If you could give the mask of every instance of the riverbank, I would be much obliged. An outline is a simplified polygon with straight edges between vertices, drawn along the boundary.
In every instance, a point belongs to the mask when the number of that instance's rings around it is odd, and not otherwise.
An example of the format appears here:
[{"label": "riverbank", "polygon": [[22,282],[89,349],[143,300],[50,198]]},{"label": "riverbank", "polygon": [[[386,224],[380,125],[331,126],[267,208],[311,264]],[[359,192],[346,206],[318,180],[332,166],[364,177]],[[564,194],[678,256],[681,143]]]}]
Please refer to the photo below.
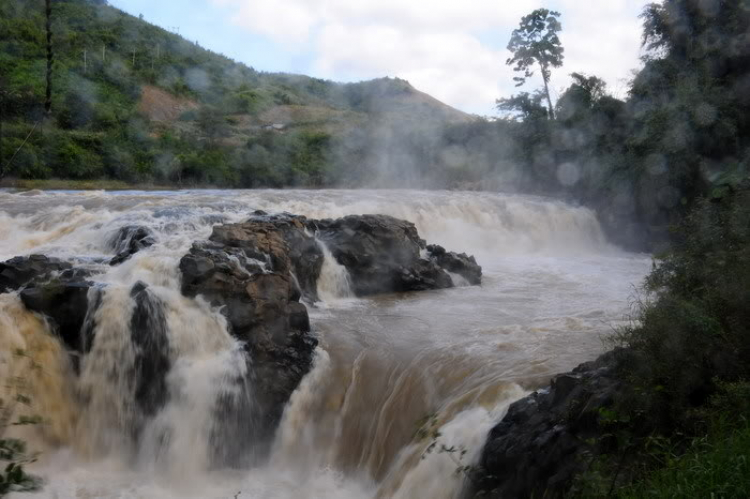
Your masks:
[{"label": "riverbank", "polygon": [[125,190],[148,191],[178,190],[184,187],[172,184],[136,183],[130,183],[119,180],[102,179],[88,180],[54,179],[33,179],[3,178],[0,182],[0,188],[5,189],[30,190]]}]

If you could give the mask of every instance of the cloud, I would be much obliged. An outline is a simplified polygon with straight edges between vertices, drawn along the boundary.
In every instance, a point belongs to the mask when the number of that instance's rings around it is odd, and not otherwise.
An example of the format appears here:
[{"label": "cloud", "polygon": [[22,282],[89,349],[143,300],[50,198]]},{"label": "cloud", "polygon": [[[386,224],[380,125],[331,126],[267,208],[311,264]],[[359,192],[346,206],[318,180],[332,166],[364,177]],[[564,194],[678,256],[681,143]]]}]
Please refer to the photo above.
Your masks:
[{"label": "cloud", "polygon": [[[513,94],[512,70],[504,64],[509,55],[504,47],[519,18],[539,6],[536,0],[516,0],[502,3],[492,0],[211,0],[216,4],[231,8],[232,20],[235,24],[274,41],[285,51],[310,51],[313,55],[313,72],[319,77],[349,81],[384,76],[397,76],[409,80],[414,86],[460,109],[483,114],[491,113],[495,98]],[[622,81],[638,63],[640,26],[637,15],[645,0],[608,0],[604,2],[583,2],[579,0],[557,0],[550,6],[563,12],[563,43],[566,48],[566,64],[555,76],[553,87],[561,91],[570,82],[566,75],[574,71],[600,75],[616,90],[623,88]],[[530,81],[530,89],[538,86]]]}]

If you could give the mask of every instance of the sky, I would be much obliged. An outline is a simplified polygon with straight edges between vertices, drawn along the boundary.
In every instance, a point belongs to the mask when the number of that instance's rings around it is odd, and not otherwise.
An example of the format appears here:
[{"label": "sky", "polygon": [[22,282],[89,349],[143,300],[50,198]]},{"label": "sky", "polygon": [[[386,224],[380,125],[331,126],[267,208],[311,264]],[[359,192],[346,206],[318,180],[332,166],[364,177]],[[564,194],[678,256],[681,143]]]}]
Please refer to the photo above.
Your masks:
[{"label": "sky", "polygon": [[601,77],[607,82],[610,93],[617,97],[624,97],[634,70],[639,67],[641,24],[638,15],[649,0],[549,0],[544,4],[536,0],[110,0],[111,5],[198,42],[202,46],[262,71],[297,73],[337,81],[348,82],[388,76],[406,79],[417,88],[458,109],[485,116],[496,115],[495,100],[522,91],[532,91],[542,86],[538,71],[521,89],[515,87],[512,68],[504,64],[509,56],[506,46],[521,17],[542,6],[560,12],[563,28],[561,40],[565,50],[564,66],[554,71],[551,87],[553,98],[560,95],[570,83],[569,73],[580,72]]}]

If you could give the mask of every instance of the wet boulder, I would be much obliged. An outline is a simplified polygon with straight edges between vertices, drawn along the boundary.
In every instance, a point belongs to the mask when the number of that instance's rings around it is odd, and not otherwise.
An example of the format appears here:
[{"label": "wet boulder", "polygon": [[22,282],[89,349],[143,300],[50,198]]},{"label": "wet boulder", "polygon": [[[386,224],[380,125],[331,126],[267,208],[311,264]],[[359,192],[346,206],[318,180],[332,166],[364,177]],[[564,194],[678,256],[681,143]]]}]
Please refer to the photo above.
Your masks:
[{"label": "wet boulder", "polygon": [[317,281],[322,268],[324,257],[318,242],[307,227],[310,222],[306,217],[285,213],[274,215],[269,215],[262,211],[255,211],[248,222],[262,222],[271,224],[278,229],[288,246],[288,255],[291,265],[293,275],[302,293],[310,302],[318,301],[317,290]]},{"label": "wet boulder", "polygon": [[[425,241],[420,238],[414,224],[385,215],[354,215],[334,220],[309,221],[308,226],[315,230],[319,238],[325,243],[338,262],[346,268],[350,275],[355,294],[362,296],[388,292],[398,292],[450,288],[454,284],[449,272],[465,273],[472,284],[478,284],[481,280],[481,269],[471,257],[449,253],[435,245],[433,255],[429,252]],[[442,264],[446,264],[451,268],[445,268]],[[443,252],[438,254],[438,248]]]},{"label": "wet boulder", "polygon": [[448,252],[442,246],[436,245],[427,245],[426,249],[429,257],[441,268],[452,274],[458,275],[465,279],[470,285],[477,285],[481,284],[482,272],[482,267],[478,265],[474,256],[469,256],[464,253],[458,254],[454,252]]},{"label": "wet boulder", "polygon": [[602,425],[602,410],[611,407],[619,393],[623,391],[622,382],[617,375],[617,365],[627,359],[628,352],[619,348],[602,356],[595,361],[583,364],[570,372],[556,376],[548,388],[534,393],[512,404],[504,418],[492,428],[481,456],[475,483],[482,497],[504,498],[509,497],[565,497],[577,475],[583,472],[591,456],[600,452],[599,446],[606,445],[603,435],[612,430]]},{"label": "wet boulder", "polygon": [[18,256],[4,262],[0,263],[0,293],[15,291],[36,282],[42,282],[50,278],[55,275],[72,268],[70,263],[43,255],[31,255],[29,256]]},{"label": "wet boulder", "polygon": [[82,331],[88,309],[88,290],[94,285],[87,279],[94,273],[90,269],[75,267],[70,263],[59,259],[42,255],[33,255],[24,257],[16,257],[0,264],[0,292],[19,291],[19,296],[27,309],[45,316],[49,321],[52,328],[70,350],[81,352],[85,351],[87,341]]},{"label": "wet boulder", "polygon": [[114,257],[110,260],[110,265],[118,265],[130,258],[135,253],[151,246],[156,243],[156,239],[152,230],[143,226],[130,225],[119,228],[108,241],[108,247],[116,253]]},{"label": "wet boulder", "polygon": [[160,299],[154,295],[145,283],[137,282],[129,292],[134,304],[130,324],[131,338],[133,346],[134,360],[134,374],[135,400],[144,415],[152,416],[166,403],[168,391],[166,377],[171,365],[169,353],[169,343],[167,331],[167,320],[165,314],[164,305]]},{"label": "wet boulder", "polygon": [[82,331],[89,307],[89,289],[94,285],[74,271],[70,270],[63,273],[60,277],[50,281],[30,286],[20,291],[19,296],[27,309],[43,315],[49,319],[54,330],[69,349],[79,352],[85,351],[86,338]]},{"label": "wet boulder", "polygon": [[186,296],[200,295],[215,306],[220,306],[228,321],[231,333],[245,344],[253,374],[255,395],[262,419],[255,430],[255,438],[269,439],[281,417],[284,406],[302,378],[310,369],[317,341],[311,332],[306,308],[299,302],[301,295],[292,273],[294,266],[284,234],[284,227],[267,220],[255,219],[244,223],[216,226],[208,241],[195,243],[188,254],[181,259],[182,291]]}]

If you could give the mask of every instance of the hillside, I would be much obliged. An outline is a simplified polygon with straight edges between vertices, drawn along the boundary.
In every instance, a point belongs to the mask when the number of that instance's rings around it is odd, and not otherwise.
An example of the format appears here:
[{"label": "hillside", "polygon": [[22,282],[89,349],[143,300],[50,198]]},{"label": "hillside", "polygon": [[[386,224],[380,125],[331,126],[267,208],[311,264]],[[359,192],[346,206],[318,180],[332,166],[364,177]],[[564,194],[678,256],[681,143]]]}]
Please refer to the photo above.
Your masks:
[{"label": "hillside", "polygon": [[351,184],[376,179],[378,167],[365,160],[377,156],[368,144],[382,145],[383,137],[401,137],[406,126],[411,134],[420,134],[420,145],[438,129],[471,122],[476,119],[417,90],[403,80],[387,78],[360,83],[344,84],[298,75],[265,73],[234,61],[97,0],[59,0],[52,3],[53,60],[52,115],[45,120],[46,33],[43,0],[0,0],[0,83],[3,93],[4,139],[1,147],[8,177],[92,179],[104,177],[129,181],[254,187],[269,186]]}]

